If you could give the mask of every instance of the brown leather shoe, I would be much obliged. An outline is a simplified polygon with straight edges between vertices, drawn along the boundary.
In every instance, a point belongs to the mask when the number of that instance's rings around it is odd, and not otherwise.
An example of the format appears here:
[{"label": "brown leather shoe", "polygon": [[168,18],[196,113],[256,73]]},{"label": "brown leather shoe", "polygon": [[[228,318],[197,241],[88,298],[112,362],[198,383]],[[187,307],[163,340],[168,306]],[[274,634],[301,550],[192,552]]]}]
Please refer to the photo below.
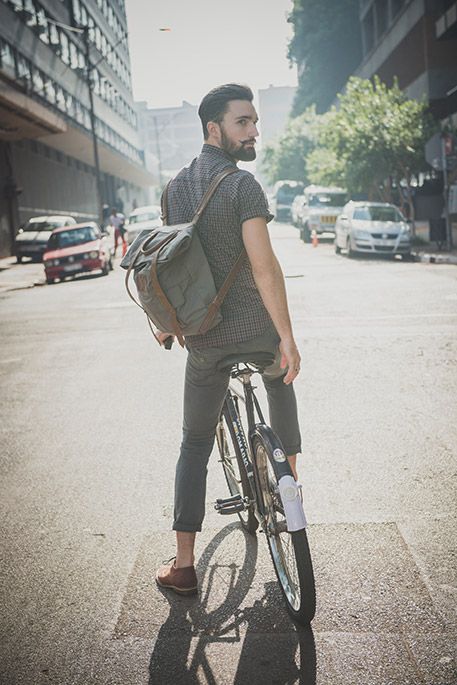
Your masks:
[{"label": "brown leather shoe", "polygon": [[156,581],[159,586],[166,589],[170,589],[179,594],[184,595],[193,595],[197,593],[197,578],[194,566],[180,568],[176,568],[175,563],[175,557],[172,560],[158,569],[156,576]]}]

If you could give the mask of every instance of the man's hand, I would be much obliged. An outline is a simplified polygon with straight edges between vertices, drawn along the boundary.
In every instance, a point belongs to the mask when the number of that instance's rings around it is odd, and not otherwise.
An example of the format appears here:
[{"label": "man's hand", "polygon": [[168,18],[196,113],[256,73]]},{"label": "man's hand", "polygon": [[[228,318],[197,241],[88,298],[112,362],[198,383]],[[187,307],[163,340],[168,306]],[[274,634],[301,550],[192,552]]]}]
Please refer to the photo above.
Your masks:
[{"label": "man's hand", "polygon": [[169,333],[164,332],[157,330],[156,333],[156,337],[160,344],[161,345],[163,346],[166,340],[171,337],[174,342],[175,336]]},{"label": "man's hand", "polygon": [[288,338],[290,339],[281,340],[279,347],[282,356],[280,365],[282,369],[288,367],[288,371],[283,380],[284,384],[290,384],[297,376],[300,370],[300,362],[301,360],[299,352],[295,342],[293,338]]}]

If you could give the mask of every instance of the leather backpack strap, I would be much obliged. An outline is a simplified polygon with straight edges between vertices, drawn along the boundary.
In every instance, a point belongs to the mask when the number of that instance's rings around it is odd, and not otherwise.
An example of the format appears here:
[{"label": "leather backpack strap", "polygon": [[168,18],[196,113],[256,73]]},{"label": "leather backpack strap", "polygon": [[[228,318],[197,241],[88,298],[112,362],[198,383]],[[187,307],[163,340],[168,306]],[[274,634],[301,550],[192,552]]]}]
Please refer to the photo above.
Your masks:
[{"label": "leather backpack strap", "polygon": [[178,321],[176,311],[164,292],[159,281],[157,267],[158,258],[163,245],[156,251],[152,254],[150,272],[155,293],[163,306],[170,315],[172,322],[172,331],[165,331],[168,333],[172,333],[176,336],[181,347],[184,347],[184,338],[181,327]]},{"label": "leather backpack strap", "polygon": [[192,224],[195,225],[201,217],[209,201],[222,181],[229,175],[238,171],[239,171],[237,167],[229,167],[218,174],[213,180],[204,195],[192,219]]},{"label": "leather backpack strap", "polygon": [[243,249],[214,299],[209,306],[207,313],[199,329],[199,334],[203,334],[207,332],[212,323],[226,296],[228,291],[232,285],[242,266],[247,255],[245,249]]}]

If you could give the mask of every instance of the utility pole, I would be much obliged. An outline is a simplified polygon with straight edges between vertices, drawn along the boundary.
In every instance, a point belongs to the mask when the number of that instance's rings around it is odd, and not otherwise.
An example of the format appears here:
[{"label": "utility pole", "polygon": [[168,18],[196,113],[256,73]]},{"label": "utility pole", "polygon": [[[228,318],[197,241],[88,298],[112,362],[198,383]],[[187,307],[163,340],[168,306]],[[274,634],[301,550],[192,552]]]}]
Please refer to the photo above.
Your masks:
[{"label": "utility pole", "polygon": [[446,226],[446,240],[448,249],[452,250],[452,233],[449,214],[449,192],[447,164],[446,145],[446,138],[445,134],[441,134],[441,141],[442,166],[443,174],[443,186],[444,208],[444,215]]},{"label": "utility pole", "polygon": [[153,117],[154,121],[155,137],[156,147],[156,151],[158,163],[159,186],[162,188],[162,164],[160,146],[159,137],[159,133],[157,123],[157,117],[155,116]]},{"label": "utility pole", "polygon": [[101,177],[99,159],[98,143],[96,131],[96,125],[92,85],[90,55],[89,26],[83,27],[83,37],[85,48],[86,68],[85,72],[89,98],[90,111],[91,129],[93,148],[94,164],[96,175],[96,189],[98,216],[99,225],[101,226],[103,222],[103,214],[102,191]]}]

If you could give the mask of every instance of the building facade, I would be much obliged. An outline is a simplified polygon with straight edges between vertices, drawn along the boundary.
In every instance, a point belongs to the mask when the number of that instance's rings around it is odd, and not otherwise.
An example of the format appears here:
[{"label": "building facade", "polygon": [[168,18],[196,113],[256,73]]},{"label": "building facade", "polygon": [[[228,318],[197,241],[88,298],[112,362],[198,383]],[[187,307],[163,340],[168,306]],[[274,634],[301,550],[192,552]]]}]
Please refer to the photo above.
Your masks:
[{"label": "building facade", "polygon": [[268,144],[283,133],[290,115],[297,89],[290,86],[275,86],[271,85],[266,89],[259,89],[258,93],[259,101],[259,122],[262,145]]},{"label": "building facade", "polygon": [[[93,137],[95,130],[99,159],[100,201],[106,206],[116,205],[125,212],[144,202],[152,179],[145,166],[137,128],[137,119],[133,103],[124,0],[0,0],[0,255],[10,254],[18,226],[32,216],[63,213],[72,215],[78,220],[97,220],[100,215],[97,189]],[[89,84],[92,92],[92,109]]]},{"label": "building facade", "polygon": [[136,110],[140,140],[145,153],[149,170],[153,172],[157,185],[161,188],[165,180],[172,177],[184,166],[200,153],[203,142],[203,134],[200,120],[198,116],[198,107],[183,100],[181,107],[157,108],[148,108],[146,101],[136,103]]},{"label": "building facade", "polygon": [[401,89],[411,98],[428,100],[433,115],[442,120],[451,117],[457,126],[457,4],[455,0],[360,0],[360,20],[362,32],[363,60],[355,74],[364,78],[370,78],[376,73],[388,86],[397,78]]}]

